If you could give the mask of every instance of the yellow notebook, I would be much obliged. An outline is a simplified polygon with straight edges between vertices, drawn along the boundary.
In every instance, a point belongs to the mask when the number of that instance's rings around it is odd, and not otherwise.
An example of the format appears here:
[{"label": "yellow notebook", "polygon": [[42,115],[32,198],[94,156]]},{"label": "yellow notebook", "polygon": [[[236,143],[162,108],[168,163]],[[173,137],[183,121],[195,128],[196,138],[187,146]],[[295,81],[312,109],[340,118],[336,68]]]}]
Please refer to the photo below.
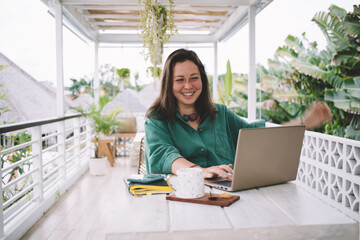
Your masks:
[{"label": "yellow notebook", "polygon": [[168,184],[165,179],[166,175],[152,174],[147,174],[143,175],[133,175],[127,178],[124,178],[125,184],[127,185],[129,193],[130,193],[135,196],[147,195],[156,194],[168,194],[172,192],[172,189]]}]

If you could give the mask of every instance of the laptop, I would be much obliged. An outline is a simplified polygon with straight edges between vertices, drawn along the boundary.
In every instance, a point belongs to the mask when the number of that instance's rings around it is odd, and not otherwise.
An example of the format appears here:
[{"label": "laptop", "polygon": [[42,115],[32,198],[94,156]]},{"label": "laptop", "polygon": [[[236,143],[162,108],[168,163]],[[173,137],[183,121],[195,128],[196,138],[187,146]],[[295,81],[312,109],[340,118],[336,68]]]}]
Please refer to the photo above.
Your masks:
[{"label": "laptop", "polygon": [[239,132],[232,177],[232,182],[222,178],[206,179],[204,184],[227,191],[236,191],[272,185],[288,182],[296,179],[300,157],[305,129],[305,126],[285,126],[261,128],[241,129]]}]

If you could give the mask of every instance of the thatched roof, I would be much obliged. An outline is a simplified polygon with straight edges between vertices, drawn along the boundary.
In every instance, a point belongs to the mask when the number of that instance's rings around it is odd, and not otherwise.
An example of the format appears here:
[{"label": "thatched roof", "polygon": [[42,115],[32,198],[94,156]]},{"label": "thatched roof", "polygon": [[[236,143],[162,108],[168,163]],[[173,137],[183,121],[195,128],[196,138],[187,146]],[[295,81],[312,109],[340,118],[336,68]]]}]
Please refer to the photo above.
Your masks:
[{"label": "thatched roof", "polygon": [[147,110],[152,104],[159,95],[160,91],[160,86],[154,87],[154,85],[155,84],[151,83],[148,85],[143,89],[139,93],[139,97],[142,103],[145,105],[146,109]]},{"label": "thatched roof", "polygon": [[72,103],[71,103],[73,107],[76,107],[81,106],[85,108],[85,109],[91,105],[94,101],[92,96],[90,94],[86,93],[85,93],[81,95],[80,96],[73,100],[72,99]]},{"label": "thatched roof", "polygon": [[[0,122],[6,121],[8,123],[43,119],[57,116],[56,115],[56,88],[47,83],[43,84],[39,82],[23,70],[0,52],[0,65],[9,65],[0,71],[0,84],[4,85],[0,89],[0,93],[6,92],[6,96],[9,101],[0,100],[0,107],[8,107],[11,111],[4,113],[0,118]],[[71,100],[65,98],[65,103],[64,105],[66,111],[70,108]]]},{"label": "thatched roof", "polygon": [[110,102],[105,106],[103,111],[105,112],[109,112],[117,108],[122,108],[123,112],[134,113],[142,112],[146,112],[147,108],[146,107],[141,100],[139,96],[139,93],[134,90],[128,88],[119,94]]}]

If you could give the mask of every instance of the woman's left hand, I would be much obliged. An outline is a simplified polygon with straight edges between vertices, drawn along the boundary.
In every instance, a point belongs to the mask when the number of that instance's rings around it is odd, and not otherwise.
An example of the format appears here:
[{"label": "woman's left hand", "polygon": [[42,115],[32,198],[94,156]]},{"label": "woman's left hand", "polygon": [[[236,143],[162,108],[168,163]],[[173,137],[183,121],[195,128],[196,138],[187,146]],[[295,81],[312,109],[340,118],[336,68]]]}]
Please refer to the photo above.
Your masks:
[{"label": "woman's left hand", "polygon": [[314,102],[307,110],[302,116],[302,120],[307,129],[311,129],[315,128],[328,121],[332,119],[332,115],[329,106],[324,102]]}]

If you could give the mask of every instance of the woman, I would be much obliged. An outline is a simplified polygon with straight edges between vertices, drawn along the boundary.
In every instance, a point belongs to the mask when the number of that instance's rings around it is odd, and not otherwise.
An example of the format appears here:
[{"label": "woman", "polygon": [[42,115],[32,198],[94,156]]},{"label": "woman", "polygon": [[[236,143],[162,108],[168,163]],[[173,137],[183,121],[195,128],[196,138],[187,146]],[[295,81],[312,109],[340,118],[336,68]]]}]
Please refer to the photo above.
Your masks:
[{"label": "woman", "polygon": [[[211,178],[219,175],[231,181],[232,167],[234,159],[239,129],[248,128],[265,127],[265,120],[249,123],[239,117],[224,105],[212,103],[210,95],[208,79],[203,65],[195,52],[183,49],[179,49],[170,54],[164,65],[160,95],[149,109],[146,115],[145,130],[146,147],[145,152],[148,173],[175,173],[177,169],[197,167],[203,170],[204,178]],[[331,118],[330,108],[325,103],[316,103],[300,118],[285,124],[288,125],[296,125],[303,124],[309,129],[313,128]]]}]

